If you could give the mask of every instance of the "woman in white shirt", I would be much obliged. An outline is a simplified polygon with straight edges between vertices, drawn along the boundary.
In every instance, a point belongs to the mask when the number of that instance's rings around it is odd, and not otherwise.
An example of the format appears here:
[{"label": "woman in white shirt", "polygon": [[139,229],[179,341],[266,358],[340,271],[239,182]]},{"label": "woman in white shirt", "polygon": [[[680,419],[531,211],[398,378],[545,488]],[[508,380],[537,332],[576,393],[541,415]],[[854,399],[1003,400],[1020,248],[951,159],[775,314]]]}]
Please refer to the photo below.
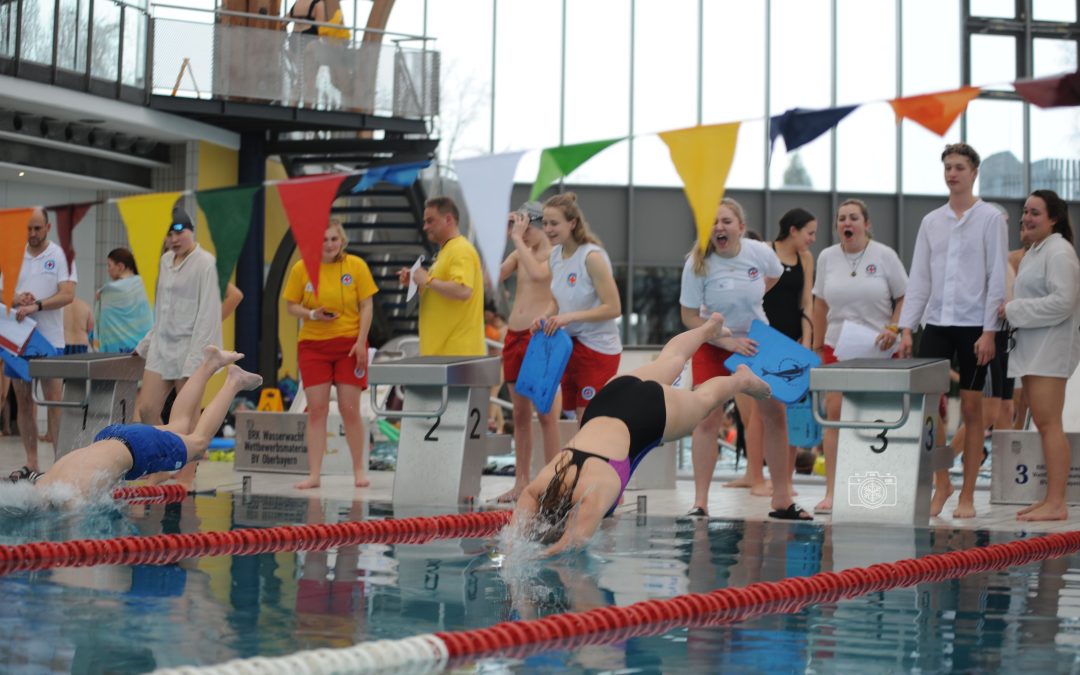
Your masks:
[{"label": "woman in white shirt", "polygon": [[[814,350],[821,356],[824,365],[837,362],[834,352],[843,324],[848,321],[879,332],[875,342],[884,355],[895,345],[899,337],[898,321],[907,284],[907,274],[895,250],[870,238],[871,223],[867,205],[860,199],[848,199],[838,207],[836,226],[839,243],[824,249],[819,256],[816,280],[813,289],[814,298],[813,321]],[[838,438],[838,429],[825,429],[824,438],[827,494],[814,508],[815,513],[831,513],[833,500]],[[840,415],[841,397],[840,393],[826,394],[827,419],[838,420]]]},{"label": "woman in white shirt", "polygon": [[[766,244],[745,238],[746,225],[741,204],[726,197],[718,208],[713,230],[705,252],[696,244],[683,267],[680,310],[683,323],[689,330],[704,325],[706,317],[715,312],[723,314],[731,336],[700,346],[692,360],[693,382],[695,388],[713,377],[731,375],[723,363],[733,352],[749,356],[755,355],[757,344],[747,336],[754,319],[768,323],[763,306],[764,295],[777,281],[784,269],[775,252]],[[754,406],[764,425],[764,452],[772,480],[772,511],[770,517],[792,520],[812,519],[793,501],[785,407],[778,400],[744,401],[740,408],[747,410]],[[718,408],[697,425],[692,435],[692,451],[695,486],[695,499],[690,515],[707,516],[708,494],[717,458],[717,439],[724,411]]]},{"label": "woman in white shirt", "polygon": [[1062,426],[1066,382],[1080,361],[1080,267],[1075,250],[1066,202],[1051,190],[1035,190],[1026,201],[1021,222],[1021,241],[1029,248],[1020,264],[1014,286],[1014,299],[1005,305],[1003,313],[1014,329],[1015,345],[1010,352],[1008,376],[1022,378],[1033,420],[1040,434],[1046,469],[1047,491],[1043,500],[1018,512],[1017,519],[1026,521],[1063,520],[1067,518],[1066,491],[1070,472],[1071,450]]},{"label": "woman in white shirt", "polygon": [[602,387],[617,373],[622,350],[621,338],[615,321],[621,314],[621,303],[613,276],[611,263],[598,238],[593,235],[573,193],[569,192],[554,196],[545,202],[543,221],[544,232],[553,245],[549,259],[553,300],[543,315],[533,322],[532,331],[542,330],[550,336],[557,328],[564,328],[573,340],[573,351],[564,373],[561,386],[563,411],[575,413],[580,420],[584,409]]}]

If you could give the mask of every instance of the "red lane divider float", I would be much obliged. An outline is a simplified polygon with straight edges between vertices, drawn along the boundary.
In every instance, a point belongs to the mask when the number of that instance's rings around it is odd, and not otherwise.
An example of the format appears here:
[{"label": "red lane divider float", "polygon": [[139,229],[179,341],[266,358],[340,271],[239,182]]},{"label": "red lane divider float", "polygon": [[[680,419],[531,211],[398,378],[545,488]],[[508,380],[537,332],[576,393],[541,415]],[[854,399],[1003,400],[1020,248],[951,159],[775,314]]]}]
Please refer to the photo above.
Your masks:
[{"label": "red lane divider float", "polygon": [[112,498],[117,501],[125,501],[146,504],[164,504],[181,502],[188,496],[189,492],[184,486],[177,484],[159,486],[134,486],[117,488],[112,494]]},{"label": "red lane divider float", "polygon": [[15,571],[105,564],[169,564],[185,558],[221,555],[243,555],[287,551],[315,551],[365,543],[424,543],[435,539],[491,536],[510,520],[510,510],[374,521],[361,521],[214,532],[60,542],[40,542],[11,546],[0,546],[0,575]]},{"label": "red lane divider float", "polygon": [[794,613],[811,604],[829,602],[921,583],[942,581],[980,572],[1016,566],[1069,554],[1080,550],[1080,530],[961,551],[938,554],[834,572],[819,573],[809,577],[794,577],[775,582],[759,582],[740,588],[724,588],[701,594],[690,594],[664,600],[649,600],[622,607],[607,607],[575,613],[566,613],[533,620],[506,622],[487,628],[434,634],[446,644],[451,663],[497,654],[519,658],[550,650],[564,650],[591,644],[609,644],[635,637],[659,635],[679,627],[707,627],[739,622],[764,614]]}]

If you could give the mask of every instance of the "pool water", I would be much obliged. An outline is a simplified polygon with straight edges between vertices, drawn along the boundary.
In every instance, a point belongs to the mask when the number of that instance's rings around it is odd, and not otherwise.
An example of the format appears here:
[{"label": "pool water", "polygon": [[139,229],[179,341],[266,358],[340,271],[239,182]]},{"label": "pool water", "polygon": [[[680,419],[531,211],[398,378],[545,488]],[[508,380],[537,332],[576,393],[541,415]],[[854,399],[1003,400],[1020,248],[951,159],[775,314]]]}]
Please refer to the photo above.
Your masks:
[{"label": "pool water", "polygon": [[[963,530],[832,526],[797,523],[675,519],[626,513],[606,524],[585,553],[547,561],[509,562],[498,553],[498,538],[442,540],[422,545],[359,545],[334,551],[210,557],[164,566],[105,566],[48,570],[0,576],[0,659],[4,672],[136,673],[169,666],[219,663],[236,657],[285,655],[303,649],[349,646],[361,641],[490,626],[495,623],[786,578],[1017,539],[1024,535]],[[467,668],[485,673],[594,672],[980,672],[984,671],[1073,672],[1080,670],[1080,555],[813,606],[791,615],[771,615],[720,627],[673,630],[663,635],[516,658],[487,658]],[[34,538],[103,537],[220,530],[391,516],[386,504],[223,494],[166,506],[126,507],[121,511],[39,519],[29,533]],[[0,520],[6,543],[13,543],[19,530]]]}]

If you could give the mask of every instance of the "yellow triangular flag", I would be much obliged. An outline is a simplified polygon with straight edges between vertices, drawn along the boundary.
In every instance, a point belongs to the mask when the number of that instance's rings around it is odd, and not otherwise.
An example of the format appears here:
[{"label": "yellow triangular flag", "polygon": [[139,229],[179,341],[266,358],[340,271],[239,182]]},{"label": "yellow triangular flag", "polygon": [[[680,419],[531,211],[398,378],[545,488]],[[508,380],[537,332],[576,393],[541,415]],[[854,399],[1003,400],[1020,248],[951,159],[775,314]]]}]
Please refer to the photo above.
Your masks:
[{"label": "yellow triangular flag", "polygon": [[726,182],[733,160],[740,122],[726,124],[703,126],[665,132],[658,134],[668,147],[675,167],[684,184],[684,189],[694,215],[699,244],[703,252],[706,248],[715,218],[716,211],[724,194]]},{"label": "yellow triangular flag", "polygon": [[117,200],[116,204],[127,231],[128,241],[150,302],[154,303],[156,286],[163,243],[172,220],[173,209],[183,192],[169,192],[129,197]]}]

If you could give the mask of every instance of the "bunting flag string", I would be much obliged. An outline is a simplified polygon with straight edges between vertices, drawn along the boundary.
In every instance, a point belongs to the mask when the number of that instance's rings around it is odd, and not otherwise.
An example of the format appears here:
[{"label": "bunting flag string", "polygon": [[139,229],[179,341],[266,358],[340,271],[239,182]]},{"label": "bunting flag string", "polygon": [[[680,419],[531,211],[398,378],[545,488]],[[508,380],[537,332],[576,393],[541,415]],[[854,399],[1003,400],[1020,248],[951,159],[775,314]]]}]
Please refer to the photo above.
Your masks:
[{"label": "bunting flag string", "polygon": [[675,167],[684,184],[684,190],[693,212],[698,236],[698,244],[702,251],[706,249],[716,212],[725,190],[726,182],[733,160],[740,123],[736,123],[695,127],[658,134],[668,147]]},{"label": "bunting flag string", "polygon": [[127,232],[129,244],[147,293],[149,303],[154,304],[163,242],[172,221],[173,210],[183,193],[178,191],[135,196],[118,199],[116,203]]},{"label": "bunting flag string", "polygon": [[819,110],[810,110],[798,108],[789,109],[780,115],[771,117],[769,126],[770,144],[770,157],[778,136],[783,136],[786,149],[788,153],[814,140],[837,125],[844,118],[858,107],[857,105],[846,106]]},{"label": "bunting flag string", "polygon": [[28,238],[28,227],[30,219],[34,212],[34,208],[20,208],[14,209],[0,210],[0,273],[3,277],[3,292],[1,300],[6,308],[12,308],[14,300],[16,284],[20,274]]},{"label": "bunting flag string", "polygon": [[1055,77],[1018,81],[1013,83],[1015,90],[1026,101],[1041,108],[1048,108],[1072,106],[1080,105],[1080,72]]},{"label": "bunting flag string", "polygon": [[[512,152],[454,161],[454,165],[464,197],[470,221],[489,282],[494,286],[498,283],[499,271],[507,239],[507,216],[510,210],[510,199],[517,165],[524,152]],[[476,292],[482,289],[472,289]]]},{"label": "bunting flag string", "polygon": [[939,136],[944,136],[955,121],[965,110],[970,101],[977,97],[982,90],[978,87],[966,86],[956,90],[894,99],[889,102],[894,110],[898,123],[904,118],[910,119]]},{"label": "bunting flag string", "polygon": [[53,211],[55,215],[55,221],[57,225],[57,232],[61,247],[65,254],[68,266],[69,274],[74,262],[75,252],[72,242],[72,234],[74,229],[82,220],[91,208],[101,203],[100,199],[92,202],[76,203],[47,207],[45,207],[47,211]]},{"label": "bunting flag string", "polygon": [[262,189],[262,185],[254,185],[210,190],[196,191],[195,197],[206,218],[209,231],[215,246],[216,262],[221,298],[224,299],[229,281],[238,261],[250,228],[255,195]]},{"label": "bunting flag string", "polygon": [[593,157],[609,147],[625,139],[618,138],[547,148],[542,151],[538,172],[529,197],[530,201],[536,200],[548,187],[558,180],[566,176]]},{"label": "bunting flag string", "polygon": [[328,225],[331,207],[346,174],[323,174],[316,176],[300,178],[278,183],[276,187],[279,198],[288,217],[290,229],[297,244],[315,295],[318,296],[319,274],[324,236]]}]

